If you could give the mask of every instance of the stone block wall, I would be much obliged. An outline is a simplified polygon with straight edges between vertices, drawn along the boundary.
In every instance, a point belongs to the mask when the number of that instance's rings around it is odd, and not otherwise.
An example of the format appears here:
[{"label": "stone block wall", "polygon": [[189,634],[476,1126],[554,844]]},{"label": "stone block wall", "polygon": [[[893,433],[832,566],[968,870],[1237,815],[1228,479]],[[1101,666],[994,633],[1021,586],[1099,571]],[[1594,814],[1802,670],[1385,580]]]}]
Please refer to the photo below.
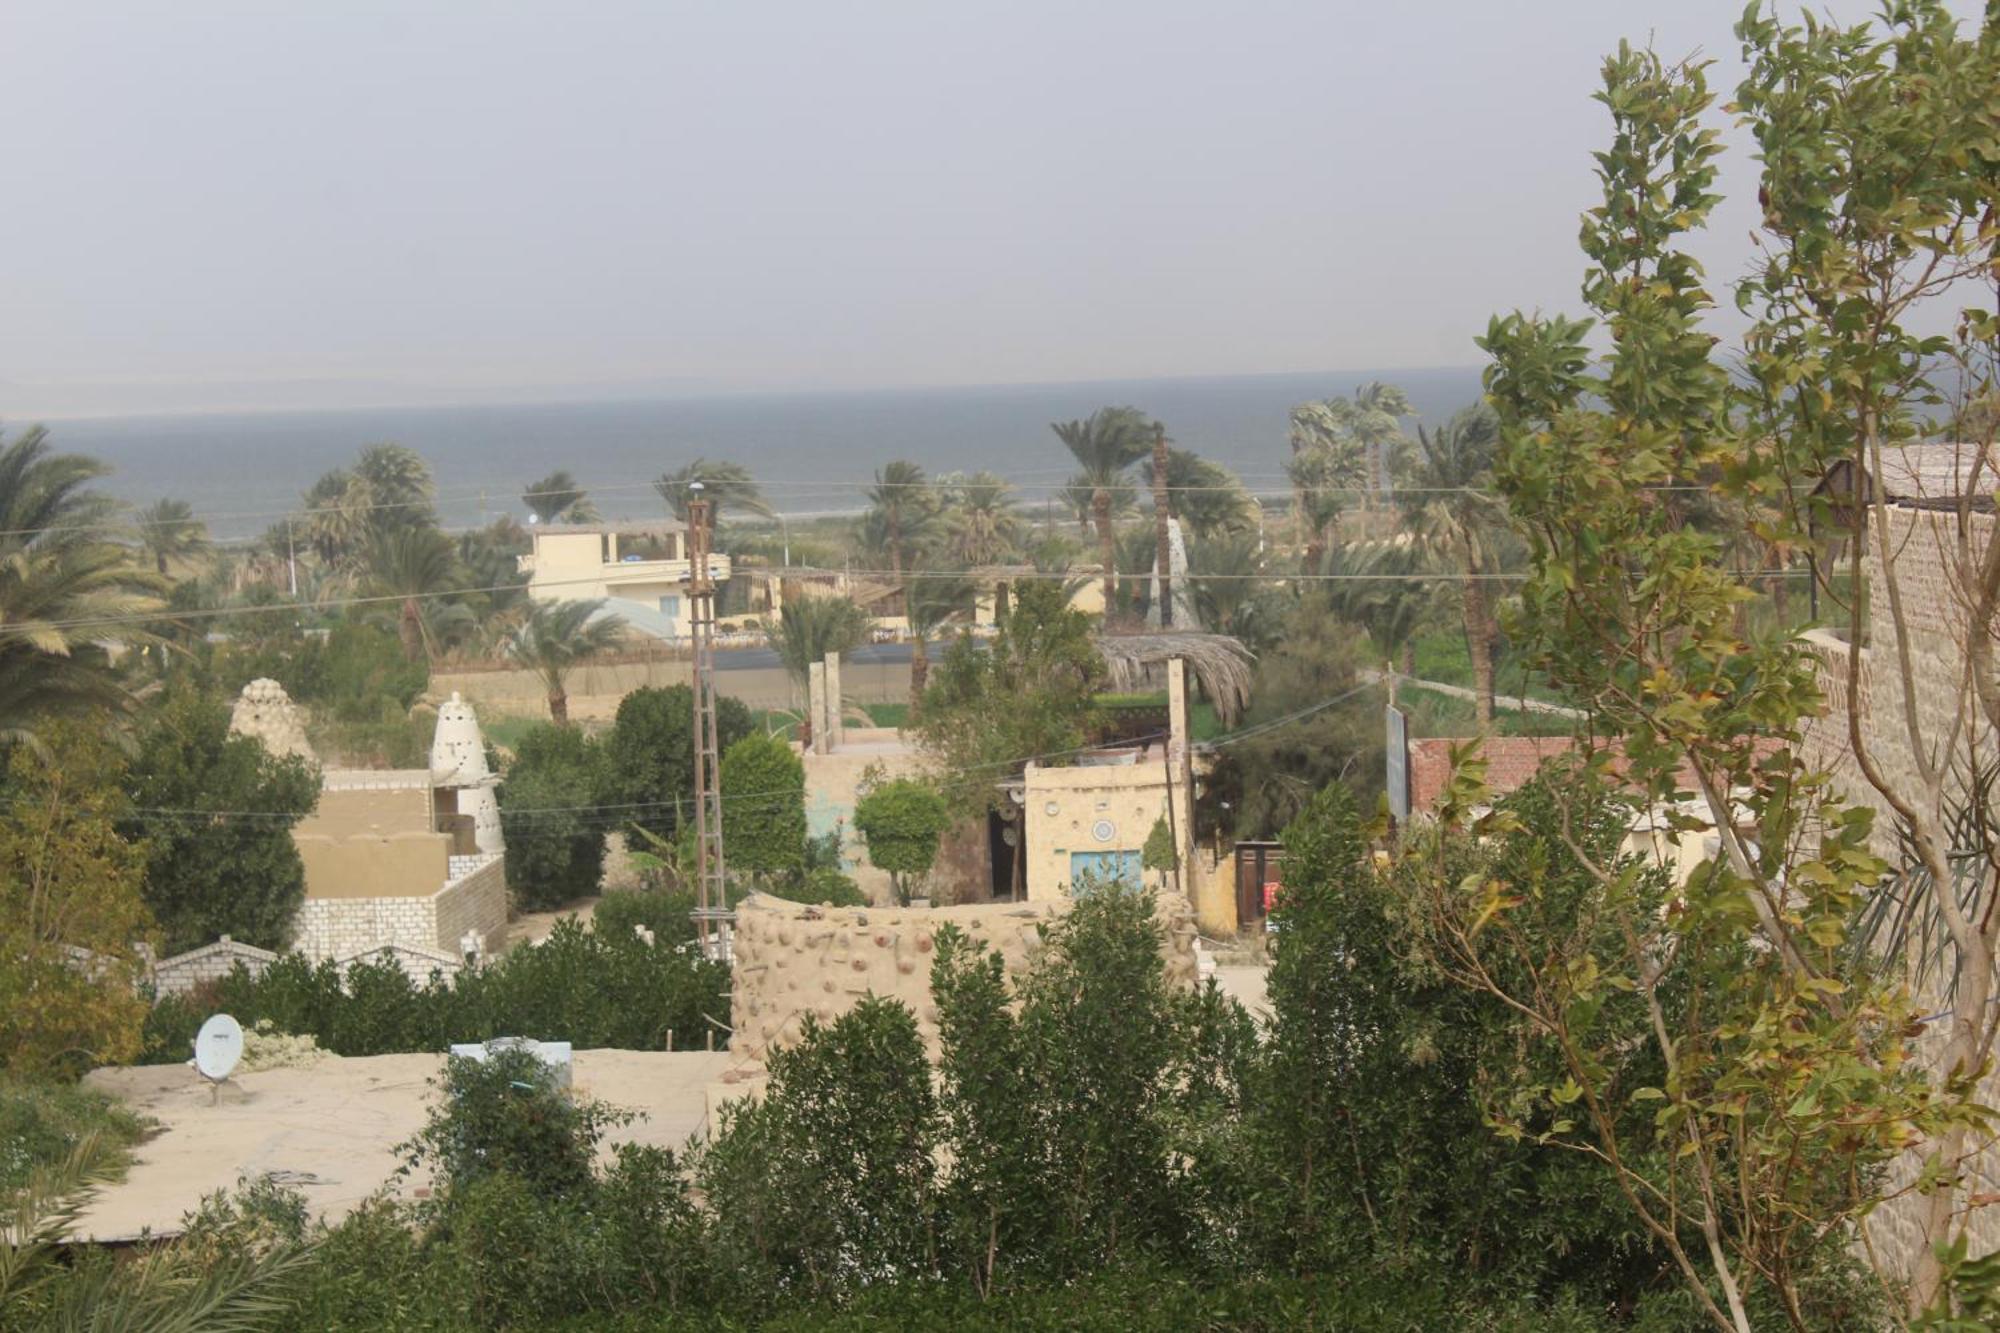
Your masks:
[{"label": "stone block wall", "polygon": [[369,898],[309,898],[302,904],[296,919],[294,948],[310,958],[338,958],[393,942],[435,949],[438,935],[435,898],[397,896]]},{"label": "stone block wall", "polygon": [[[1811,766],[1828,771],[1849,801],[1874,809],[1873,849],[1894,865],[1900,858],[1894,811],[1866,777],[1852,747],[1849,708],[1852,700],[1869,758],[1890,786],[1914,796],[1922,791],[1911,719],[1926,757],[1936,756],[1957,725],[1956,754],[1992,753],[1996,741],[1966,689],[1964,661],[1976,567],[1999,529],[1994,516],[1891,507],[1887,511],[1887,541],[1871,517],[1864,573],[1868,586],[1870,627],[1868,646],[1852,645],[1822,630],[1809,633],[1806,642],[1819,661],[1819,683],[1828,707],[1805,730],[1801,755]],[[1870,1238],[1884,1263],[1904,1275],[1913,1271],[1925,1251],[1921,1219],[1928,1201],[1913,1193],[1890,1201],[1868,1218]],[[1968,1223],[1974,1255],[2000,1248],[2000,1205],[1974,1209]],[[1967,1164],[1970,1194],[2000,1197],[2000,1154],[1989,1149]],[[1909,637],[1911,671],[1906,685],[1891,614],[1884,561],[1893,565]],[[1944,1022],[1932,1022],[1918,1042],[1919,1059],[1936,1067],[1947,1042]],[[1892,1170],[1891,1185],[1907,1181],[1922,1167],[1922,1145]],[[1982,1100],[1990,1106],[2000,1094],[2000,1074],[1988,1077]],[[1933,993],[1918,1000],[1926,1014],[1945,1009],[1943,998]]]},{"label": "stone block wall", "polygon": [[311,958],[338,958],[388,945],[440,951],[456,959],[460,938],[469,931],[477,934],[488,951],[498,946],[508,917],[503,857],[498,854],[452,859],[465,872],[428,897],[309,898],[302,904],[295,926],[295,948]]}]

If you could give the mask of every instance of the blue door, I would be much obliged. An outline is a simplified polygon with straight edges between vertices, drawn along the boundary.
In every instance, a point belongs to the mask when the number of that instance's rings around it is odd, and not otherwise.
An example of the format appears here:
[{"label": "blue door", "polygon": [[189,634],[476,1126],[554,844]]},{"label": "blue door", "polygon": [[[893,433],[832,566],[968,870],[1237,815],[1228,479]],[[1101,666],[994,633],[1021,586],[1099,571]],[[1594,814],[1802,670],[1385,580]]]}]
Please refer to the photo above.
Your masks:
[{"label": "blue door", "polygon": [[1121,851],[1073,852],[1070,856],[1070,892],[1072,897],[1082,897],[1099,888],[1110,887],[1136,892],[1143,888],[1141,852]]}]

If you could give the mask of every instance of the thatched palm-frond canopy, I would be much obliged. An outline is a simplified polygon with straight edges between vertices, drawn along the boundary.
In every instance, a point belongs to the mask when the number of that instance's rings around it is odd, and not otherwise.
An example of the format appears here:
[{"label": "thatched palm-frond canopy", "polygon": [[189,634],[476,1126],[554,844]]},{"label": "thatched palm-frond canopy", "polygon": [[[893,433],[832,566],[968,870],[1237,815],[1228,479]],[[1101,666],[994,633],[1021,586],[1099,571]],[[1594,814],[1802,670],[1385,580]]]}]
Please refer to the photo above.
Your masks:
[{"label": "thatched palm-frond canopy", "polygon": [[1149,683],[1152,668],[1179,657],[1184,659],[1225,725],[1233,725],[1243,712],[1248,700],[1254,656],[1236,637],[1190,631],[1100,636],[1095,642],[1107,666],[1107,680],[1112,689],[1124,691],[1142,688]]}]

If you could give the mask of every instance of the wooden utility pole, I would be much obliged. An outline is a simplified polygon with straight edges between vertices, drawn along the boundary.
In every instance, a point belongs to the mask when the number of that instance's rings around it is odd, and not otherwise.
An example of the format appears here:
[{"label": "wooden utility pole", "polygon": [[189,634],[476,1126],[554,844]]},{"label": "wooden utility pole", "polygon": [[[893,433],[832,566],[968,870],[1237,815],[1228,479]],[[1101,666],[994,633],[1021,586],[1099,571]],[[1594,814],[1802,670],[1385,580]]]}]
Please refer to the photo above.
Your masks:
[{"label": "wooden utility pole", "polygon": [[688,512],[689,599],[693,697],[694,799],[696,827],[696,907],[693,913],[705,957],[728,959],[733,915],[728,901],[722,828],[713,648],[715,584],[709,566],[711,502],[701,496],[702,484],[691,482]]}]

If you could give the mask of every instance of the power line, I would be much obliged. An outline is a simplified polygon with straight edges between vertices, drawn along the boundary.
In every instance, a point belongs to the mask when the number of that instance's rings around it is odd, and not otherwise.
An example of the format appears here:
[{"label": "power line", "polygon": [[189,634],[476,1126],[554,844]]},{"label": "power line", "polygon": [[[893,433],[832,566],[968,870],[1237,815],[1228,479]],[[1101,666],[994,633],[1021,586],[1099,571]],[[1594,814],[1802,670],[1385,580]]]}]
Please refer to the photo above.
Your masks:
[{"label": "power line", "polygon": [[[389,593],[324,598],[310,602],[180,608],[64,620],[24,621],[0,625],[0,635],[33,635],[55,630],[85,630],[250,616],[304,614],[351,607],[432,601],[503,592],[530,592],[528,582],[461,586],[409,594]],[[1322,573],[1257,571],[1237,573],[1176,573],[1175,581],[1229,583],[1309,584],[1362,583],[1521,583],[1532,576],[1526,573],[1398,572],[1356,572]],[[825,577],[895,582],[914,580],[964,580],[972,577],[965,571],[938,570],[828,569],[813,567],[776,567],[769,571],[777,579]],[[1008,583],[1095,580],[1100,574],[1010,570],[994,580]],[[1810,569],[1729,571],[1732,580],[1810,577]],[[532,588],[569,588],[603,584],[602,576],[537,582]],[[1119,578],[1148,578],[1145,572],[1120,574]]]}]

